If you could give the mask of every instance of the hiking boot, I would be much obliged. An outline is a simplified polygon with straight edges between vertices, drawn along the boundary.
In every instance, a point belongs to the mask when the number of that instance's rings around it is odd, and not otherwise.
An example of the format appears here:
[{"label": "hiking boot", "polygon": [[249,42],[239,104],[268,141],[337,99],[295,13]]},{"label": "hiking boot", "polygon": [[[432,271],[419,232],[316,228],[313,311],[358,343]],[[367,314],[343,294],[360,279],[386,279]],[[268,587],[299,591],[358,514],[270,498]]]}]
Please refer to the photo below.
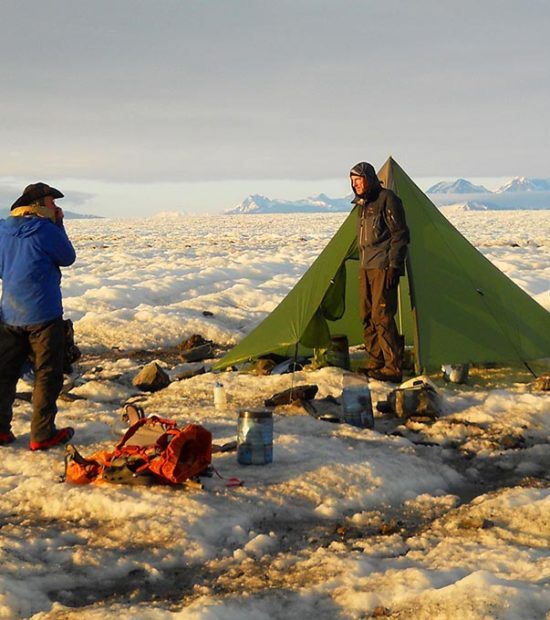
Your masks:
[{"label": "hiking boot", "polygon": [[7,445],[12,443],[15,442],[16,438],[12,432],[10,431],[4,433],[0,433],[0,445]]},{"label": "hiking boot", "polygon": [[356,369],[358,373],[362,374],[368,377],[372,371],[373,372],[379,371],[384,367],[382,366],[376,366],[368,364],[366,365],[368,366],[359,367]]},{"label": "hiking boot", "polygon": [[368,376],[374,379],[381,381],[396,383],[402,383],[402,374],[388,369],[383,368],[376,370],[372,370],[368,372]]},{"label": "hiking boot", "polygon": [[31,451],[42,450],[46,450],[62,444],[66,444],[74,436],[74,429],[71,427],[65,427],[56,431],[52,437],[47,440],[39,442],[37,441],[30,441],[29,447]]}]

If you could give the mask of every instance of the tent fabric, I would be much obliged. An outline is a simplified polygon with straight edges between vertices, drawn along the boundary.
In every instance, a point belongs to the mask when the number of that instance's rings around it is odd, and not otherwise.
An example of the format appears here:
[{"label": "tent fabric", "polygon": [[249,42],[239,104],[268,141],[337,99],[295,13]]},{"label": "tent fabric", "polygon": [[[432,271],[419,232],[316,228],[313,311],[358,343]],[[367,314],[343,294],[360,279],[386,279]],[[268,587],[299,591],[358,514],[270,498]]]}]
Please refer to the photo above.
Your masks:
[{"label": "tent fabric", "polygon": [[[406,275],[400,281],[397,325],[407,344],[414,346],[416,371],[438,368],[441,364],[523,362],[550,357],[550,313],[501,272],[458,232],[393,159],[389,158],[378,173],[382,185],[397,192],[403,203],[411,236],[406,264]],[[309,353],[315,348],[328,348],[332,335],[346,334],[350,345],[362,343],[362,327],[359,317],[358,257],[356,239],[356,206],[318,257],[294,287],[265,320],[215,364],[214,369],[221,369],[272,353],[289,356]]]}]

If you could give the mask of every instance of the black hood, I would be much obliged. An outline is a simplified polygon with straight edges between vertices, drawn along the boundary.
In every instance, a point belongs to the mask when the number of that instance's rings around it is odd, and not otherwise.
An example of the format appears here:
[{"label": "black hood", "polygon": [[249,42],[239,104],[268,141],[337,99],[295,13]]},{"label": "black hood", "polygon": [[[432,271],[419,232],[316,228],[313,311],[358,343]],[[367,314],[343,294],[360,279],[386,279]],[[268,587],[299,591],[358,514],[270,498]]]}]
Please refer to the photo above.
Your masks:
[{"label": "black hood", "polygon": [[[370,163],[365,162],[361,162],[353,166],[350,172],[350,176],[361,176],[366,178],[367,182],[367,192],[361,195],[355,194],[355,199],[351,202],[356,203],[359,199],[368,200],[372,200],[376,198],[380,192],[381,188],[381,185],[374,168]],[[352,185],[352,190],[355,192]]]}]

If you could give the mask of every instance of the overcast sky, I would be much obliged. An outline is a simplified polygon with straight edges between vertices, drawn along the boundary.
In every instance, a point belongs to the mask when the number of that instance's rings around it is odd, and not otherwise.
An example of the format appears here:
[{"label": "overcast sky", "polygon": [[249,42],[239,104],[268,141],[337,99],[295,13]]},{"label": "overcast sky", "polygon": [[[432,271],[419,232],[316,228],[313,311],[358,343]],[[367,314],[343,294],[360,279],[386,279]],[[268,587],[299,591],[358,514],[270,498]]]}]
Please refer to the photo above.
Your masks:
[{"label": "overcast sky", "polygon": [[301,198],[318,192],[346,194],[348,169],[359,160],[371,161],[378,169],[391,153],[412,177],[433,179],[528,176],[550,177],[550,2],[543,0],[142,0],[0,0],[0,98],[1,196],[16,198],[21,185],[38,180],[63,183],[68,205],[126,215],[150,202],[153,209],[219,210],[229,208],[250,193],[270,193],[272,197]]}]

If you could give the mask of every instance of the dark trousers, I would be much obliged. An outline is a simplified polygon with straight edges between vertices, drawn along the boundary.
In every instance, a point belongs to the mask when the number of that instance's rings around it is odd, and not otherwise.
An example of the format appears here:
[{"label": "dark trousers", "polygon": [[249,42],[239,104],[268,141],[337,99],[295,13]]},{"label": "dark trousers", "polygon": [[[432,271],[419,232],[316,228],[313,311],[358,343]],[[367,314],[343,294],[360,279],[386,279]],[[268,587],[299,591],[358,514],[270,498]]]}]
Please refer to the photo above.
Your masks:
[{"label": "dark trousers", "polygon": [[397,311],[398,300],[397,287],[386,288],[386,269],[359,269],[360,308],[365,347],[369,357],[368,368],[385,368],[395,374],[401,374],[403,353],[402,340],[398,332],[394,317]]},{"label": "dark trousers", "polygon": [[16,392],[16,387],[23,364],[31,354],[34,363],[35,381],[32,400],[33,410],[31,422],[31,441],[45,441],[55,433],[55,418],[57,411],[56,401],[63,385],[63,363],[65,336],[64,320],[60,317],[44,324],[21,327],[0,324],[0,432],[4,433],[10,430],[13,412],[12,408]]}]

